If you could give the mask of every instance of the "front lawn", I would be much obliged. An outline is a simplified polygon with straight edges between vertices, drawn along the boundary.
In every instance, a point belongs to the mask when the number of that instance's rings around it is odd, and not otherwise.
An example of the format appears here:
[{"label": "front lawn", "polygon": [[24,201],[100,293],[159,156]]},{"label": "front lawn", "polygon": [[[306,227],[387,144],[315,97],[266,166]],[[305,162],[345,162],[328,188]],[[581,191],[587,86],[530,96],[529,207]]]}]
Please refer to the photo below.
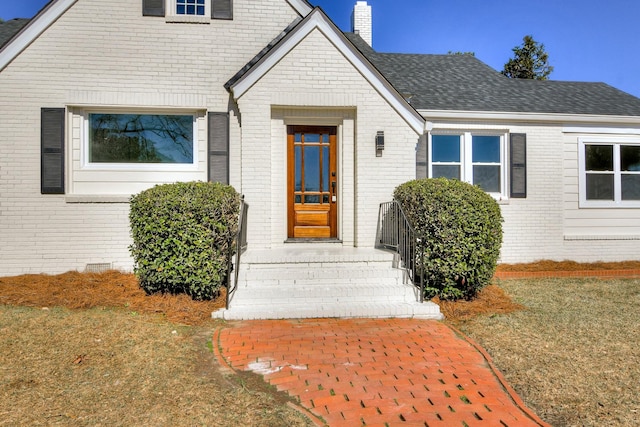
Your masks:
[{"label": "front lawn", "polygon": [[555,426],[627,426],[640,425],[640,280],[556,279],[504,280],[499,286],[526,309],[505,315],[484,315],[456,323],[458,327],[486,349],[512,386],[529,406],[544,420]]}]

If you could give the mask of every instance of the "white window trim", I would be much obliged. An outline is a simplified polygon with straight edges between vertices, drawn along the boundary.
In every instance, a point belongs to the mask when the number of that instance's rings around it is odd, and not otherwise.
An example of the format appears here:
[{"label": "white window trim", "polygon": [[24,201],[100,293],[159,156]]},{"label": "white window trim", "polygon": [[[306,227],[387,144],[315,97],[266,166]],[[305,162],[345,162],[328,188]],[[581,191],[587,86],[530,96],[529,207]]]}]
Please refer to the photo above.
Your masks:
[{"label": "white window trim", "polygon": [[166,22],[200,23],[210,23],[212,14],[211,9],[211,0],[205,0],[205,11],[204,15],[185,15],[177,14],[177,4],[176,0],[166,0],[166,16],[165,18]]},{"label": "white window trim", "polygon": [[[621,183],[620,156],[620,145],[640,145],[640,138],[618,137],[578,137],[578,159],[579,181],[579,208],[640,208],[640,201],[623,201],[621,198]],[[586,175],[585,152],[585,145],[612,145],[614,148],[614,201],[596,200],[587,200],[586,195]]]},{"label": "white window trim", "polygon": [[[198,170],[199,135],[198,120],[198,112],[193,110],[184,111],[176,110],[148,110],[126,109],[89,109],[82,112],[83,123],[81,129],[81,170],[92,171],[116,171],[139,172],[153,171],[154,172],[193,172]],[[98,114],[110,113],[117,114],[140,114],[193,115],[193,156],[192,163],[91,163],[89,160],[89,114],[93,113]]]},{"label": "white window trim", "polygon": [[[433,152],[432,143],[432,135],[455,135],[460,136],[460,154],[461,180],[472,184],[473,177],[472,146],[472,140],[473,136],[500,136],[500,184],[501,192],[489,192],[487,193],[499,201],[508,200],[507,177],[507,170],[508,168],[506,151],[507,133],[500,131],[481,130],[479,131],[434,131],[429,133],[428,144],[428,151],[429,155],[428,164],[428,174],[429,178],[433,178],[432,168],[434,163],[431,156]],[[475,163],[478,165],[496,165],[493,163]],[[459,164],[454,162],[444,162],[436,164]]]}]

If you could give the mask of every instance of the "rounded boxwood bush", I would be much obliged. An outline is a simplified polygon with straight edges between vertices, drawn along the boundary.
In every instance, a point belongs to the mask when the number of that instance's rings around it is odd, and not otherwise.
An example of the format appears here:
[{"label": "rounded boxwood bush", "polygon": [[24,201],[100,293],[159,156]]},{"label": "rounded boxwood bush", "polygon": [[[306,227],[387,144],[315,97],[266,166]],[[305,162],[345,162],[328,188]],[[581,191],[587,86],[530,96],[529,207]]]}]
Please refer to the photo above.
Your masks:
[{"label": "rounded boxwood bush", "polygon": [[143,289],[149,294],[160,292],[174,293],[185,293],[196,300],[210,299],[218,295],[220,289],[226,282],[229,252],[229,241],[237,231],[240,197],[233,187],[217,183],[203,182],[180,183],[159,185],[131,197],[129,218],[133,243],[129,248],[135,263],[134,270]]},{"label": "rounded boxwood bush", "polygon": [[502,242],[502,217],[499,205],[493,198],[478,187],[456,180],[438,178],[416,180],[405,183],[395,189],[394,197],[399,202],[409,221],[420,237],[418,254],[424,252],[424,256],[418,260],[424,268],[425,298],[437,296],[442,299],[473,298],[481,288],[487,285],[494,274]]}]

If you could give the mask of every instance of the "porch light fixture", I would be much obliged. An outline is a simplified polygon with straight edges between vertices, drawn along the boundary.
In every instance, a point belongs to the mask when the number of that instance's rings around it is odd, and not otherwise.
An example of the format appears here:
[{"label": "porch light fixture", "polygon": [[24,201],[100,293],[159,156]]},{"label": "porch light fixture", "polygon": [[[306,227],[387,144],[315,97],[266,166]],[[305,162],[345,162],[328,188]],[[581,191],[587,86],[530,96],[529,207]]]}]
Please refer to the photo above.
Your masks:
[{"label": "porch light fixture", "polygon": [[384,131],[378,131],[375,139],[376,153],[376,157],[382,157],[382,152],[384,149]]}]

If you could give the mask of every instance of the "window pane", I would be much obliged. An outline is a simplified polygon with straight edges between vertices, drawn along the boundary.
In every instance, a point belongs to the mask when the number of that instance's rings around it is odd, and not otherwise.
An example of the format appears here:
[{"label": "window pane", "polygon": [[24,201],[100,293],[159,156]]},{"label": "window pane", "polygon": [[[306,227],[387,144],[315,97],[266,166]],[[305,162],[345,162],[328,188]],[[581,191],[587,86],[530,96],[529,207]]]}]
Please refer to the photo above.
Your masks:
[{"label": "window pane", "polygon": [[472,161],[475,163],[500,163],[500,136],[472,136]]},{"label": "window pane", "polygon": [[300,195],[295,195],[295,198],[294,203],[299,204],[302,202],[302,196]]},{"label": "window pane", "polygon": [[495,166],[477,165],[473,167],[473,184],[478,186],[487,192],[497,193],[501,192],[500,183],[500,166]]},{"label": "window pane", "polygon": [[305,204],[319,204],[320,202],[320,195],[305,195]]},{"label": "window pane", "polygon": [[432,135],[432,162],[460,162],[460,136],[456,135]]},{"label": "window pane", "polygon": [[588,171],[613,171],[613,145],[585,145],[585,169]]},{"label": "window pane", "polygon": [[460,180],[460,166],[456,165],[433,165],[432,172],[433,178],[438,178],[440,177],[452,179],[456,179]]},{"label": "window pane", "polygon": [[330,174],[329,167],[330,166],[329,147],[325,145],[322,149],[322,163],[323,167],[322,174],[322,184],[323,182],[322,191],[329,192],[329,178]]},{"label": "window pane", "polygon": [[322,137],[322,141],[324,144],[328,144],[329,142],[329,134],[323,134]]},{"label": "window pane", "polygon": [[613,174],[586,174],[586,196],[587,200],[614,200],[614,178]]},{"label": "window pane", "polygon": [[294,150],[295,160],[294,171],[295,191],[302,191],[302,175],[301,173],[302,169],[302,165],[301,146],[295,146]]},{"label": "window pane", "polygon": [[299,143],[303,142],[302,141],[302,134],[300,133],[295,133],[294,136],[294,142]]},{"label": "window pane", "polygon": [[303,142],[308,143],[319,143],[320,141],[320,135],[318,134],[306,133],[304,137],[305,141]]},{"label": "window pane", "polygon": [[152,115],[130,114],[89,114],[89,161],[97,163],[193,163],[193,115]]},{"label": "window pane", "polygon": [[640,146],[620,146],[621,166],[621,171],[640,171]]},{"label": "window pane", "polygon": [[320,147],[318,146],[304,146],[304,191],[320,191],[320,169],[319,165]]},{"label": "window pane", "polygon": [[623,174],[621,177],[622,200],[640,200],[640,174]]}]

